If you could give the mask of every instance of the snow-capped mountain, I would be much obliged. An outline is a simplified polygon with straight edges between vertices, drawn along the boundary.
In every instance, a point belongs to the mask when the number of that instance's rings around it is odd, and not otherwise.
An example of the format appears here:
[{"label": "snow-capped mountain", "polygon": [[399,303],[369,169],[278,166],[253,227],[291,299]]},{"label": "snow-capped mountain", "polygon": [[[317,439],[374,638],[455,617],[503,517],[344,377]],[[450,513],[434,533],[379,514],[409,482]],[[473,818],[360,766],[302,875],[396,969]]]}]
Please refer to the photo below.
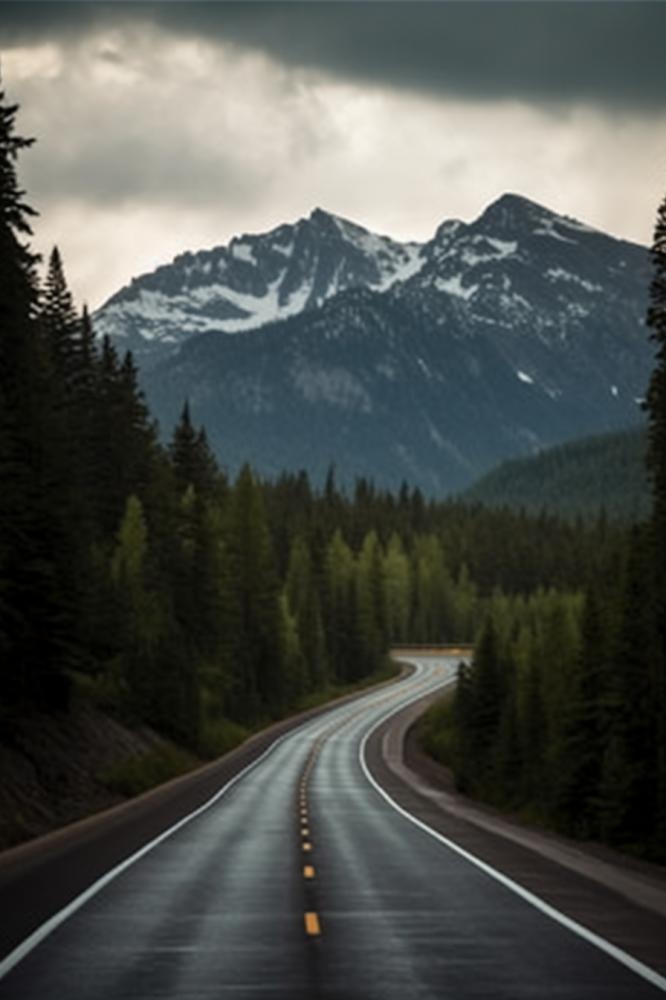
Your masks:
[{"label": "snow-capped mountain", "polygon": [[130,348],[145,366],[170,353],[191,336],[208,331],[230,334],[241,332],[321,306],[323,302],[347,288],[364,287],[383,290],[415,273],[423,263],[420,244],[401,244],[316,208],[307,219],[283,225],[263,235],[246,235],[233,239],[229,246],[180,255],[173,262],[135,280],[118,292],[95,314],[97,333],[109,335],[122,346]]},{"label": "snow-capped mountain", "polygon": [[[343,480],[362,474],[394,488],[404,479],[435,495],[462,488],[499,461],[572,438],[636,424],[653,359],[644,324],[650,272],[646,249],[611,237],[515,195],[504,195],[473,222],[446,221],[427,244],[403,246],[319,211],[294,226],[284,226],[267,235],[232,241],[229,248],[183,257],[115,295],[96,321],[99,332],[114,331],[118,346],[139,343],[153,348],[143,365],[143,381],[150,402],[167,434],[187,397],[197,422],[204,423],[221,461],[232,470],[247,459],[268,475],[304,467],[320,478],[334,461]],[[215,287],[220,318],[201,310],[206,282]],[[158,297],[167,312],[160,321],[156,304]],[[223,335],[245,329],[244,336]]]},{"label": "snow-capped mountain", "polygon": [[513,194],[506,194],[490,206],[476,221],[468,225],[456,221],[444,223],[423,250],[424,263],[418,274],[394,292],[426,325],[465,337],[473,332],[492,341],[493,346],[513,370],[516,378],[566,406],[569,396],[599,397],[600,414],[605,409],[602,400],[609,398],[608,419],[612,421],[625,405],[632,409],[643,394],[653,353],[649,348],[644,323],[650,274],[648,255],[644,247],[614,238]]}]

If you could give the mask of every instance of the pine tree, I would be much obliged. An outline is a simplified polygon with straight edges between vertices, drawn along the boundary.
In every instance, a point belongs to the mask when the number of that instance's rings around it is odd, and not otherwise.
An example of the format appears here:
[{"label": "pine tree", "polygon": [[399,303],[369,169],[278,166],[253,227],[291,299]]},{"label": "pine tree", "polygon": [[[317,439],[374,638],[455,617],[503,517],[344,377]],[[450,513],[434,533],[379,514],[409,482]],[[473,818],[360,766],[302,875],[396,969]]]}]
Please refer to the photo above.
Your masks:
[{"label": "pine tree", "polygon": [[160,458],[156,427],[152,421],[142,392],[138,383],[138,374],[132,355],[128,352],[121,362],[108,337],[104,337],[97,369],[97,402],[93,413],[95,506],[95,513],[103,537],[110,538],[117,531],[128,497],[135,493],[147,507],[154,493],[154,485]]},{"label": "pine tree", "polygon": [[470,742],[472,758],[475,764],[475,783],[481,787],[488,786],[489,778],[494,770],[494,756],[496,749],[503,706],[504,684],[498,636],[493,618],[488,616],[481,631],[475,650],[470,677],[472,688],[472,699],[473,709],[469,723]]},{"label": "pine tree", "polygon": [[218,476],[217,464],[208,444],[204,428],[196,431],[191,422],[189,403],[185,402],[179,423],[175,427],[169,450],[178,488],[183,494],[191,485],[200,497],[210,497],[214,493]]},{"label": "pine tree", "polygon": [[97,535],[94,506],[95,490],[93,476],[96,454],[92,433],[94,409],[96,405],[94,335],[88,315],[78,316],[66,279],[59,248],[53,247],[39,307],[39,321],[52,372],[52,461],[56,462],[60,493],[58,503],[54,505],[54,516],[60,518],[62,536],[66,541],[61,550],[58,569],[59,589],[67,597],[71,611],[71,625],[79,652],[77,666],[82,666],[88,658],[85,648],[91,637],[91,621],[94,586],[91,551]]},{"label": "pine tree", "polygon": [[653,267],[653,276],[650,288],[650,302],[646,322],[651,331],[651,339],[656,346],[656,361],[648,389],[646,401],[649,423],[648,465],[653,487],[653,517],[657,563],[660,568],[661,595],[663,601],[666,576],[666,196],[659,207],[651,255]]},{"label": "pine tree", "polygon": [[61,256],[57,246],[52,251],[40,303],[40,319],[42,323],[55,370],[59,378],[59,383],[64,394],[71,399],[80,380],[83,361],[82,351],[81,322],[74,306],[73,299],[66,282]]},{"label": "pine tree", "polygon": [[226,536],[227,544],[228,571],[233,585],[227,593],[229,659],[234,671],[233,685],[229,695],[230,711],[234,720],[252,722],[279,714],[285,698],[283,615],[281,611],[279,585],[271,539],[263,503],[262,492],[249,467],[245,466],[241,471],[230,498]]},{"label": "pine tree", "polygon": [[595,586],[587,592],[581,626],[581,648],[572,679],[570,699],[563,713],[561,754],[557,763],[558,781],[554,796],[556,814],[568,832],[581,836],[595,835],[598,831],[598,807],[597,798],[601,777],[609,688],[610,669],[608,652],[609,634],[606,606]]},{"label": "pine tree", "polygon": [[296,621],[300,646],[303,655],[310,689],[321,689],[325,686],[327,678],[326,652],[321,610],[313,563],[309,547],[302,536],[297,536],[292,544],[285,588],[289,611]]},{"label": "pine tree", "polygon": [[371,531],[366,535],[358,557],[355,578],[356,612],[360,655],[356,657],[353,666],[355,673],[355,679],[371,674],[382,667],[387,652],[388,642],[386,622],[385,589],[383,575],[383,555],[380,542],[375,531]]},{"label": "pine tree", "polygon": [[659,206],[651,254],[653,268],[647,324],[651,331],[651,338],[656,346],[656,359],[646,398],[649,426],[648,468],[652,483],[653,507],[652,519],[653,547],[656,593],[657,666],[653,694],[657,721],[655,738],[659,751],[654,778],[657,790],[656,838],[658,842],[666,843],[666,196]]},{"label": "pine tree", "polygon": [[93,539],[99,535],[99,526],[96,522],[95,499],[96,494],[97,456],[95,436],[95,416],[98,405],[99,360],[94,330],[87,308],[85,306],[78,323],[77,344],[77,353],[78,361],[70,419],[78,450],[78,490],[83,503],[86,508],[86,515],[90,523],[90,533]]},{"label": "pine tree", "polygon": [[338,528],[327,546],[324,558],[325,585],[324,590],[324,626],[329,664],[333,679],[338,682],[344,682],[352,679],[355,675],[355,660],[359,653],[356,642],[358,632],[356,610],[354,597],[355,567],[354,557],[341,532]]},{"label": "pine tree", "polygon": [[57,415],[54,411],[52,374],[36,317],[38,300],[35,256],[22,238],[31,235],[30,218],[36,214],[24,201],[16,176],[16,158],[34,141],[15,135],[16,105],[7,105],[4,92],[0,92],[0,476],[3,485],[0,491],[0,649],[4,668],[0,679],[5,705],[25,701],[53,706],[65,704],[67,687],[63,676],[72,649],[71,618],[66,596],[59,588],[57,560],[65,547],[58,511],[61,483],[58,467]]},{"label": "pine tree", "polygon": [[403,544],[399,535],[393,533],[389,541],[384,561],[383,573],[388,636],[394,642],[407,642],[408,633],[412,591],[409,561],[405,553]]}]

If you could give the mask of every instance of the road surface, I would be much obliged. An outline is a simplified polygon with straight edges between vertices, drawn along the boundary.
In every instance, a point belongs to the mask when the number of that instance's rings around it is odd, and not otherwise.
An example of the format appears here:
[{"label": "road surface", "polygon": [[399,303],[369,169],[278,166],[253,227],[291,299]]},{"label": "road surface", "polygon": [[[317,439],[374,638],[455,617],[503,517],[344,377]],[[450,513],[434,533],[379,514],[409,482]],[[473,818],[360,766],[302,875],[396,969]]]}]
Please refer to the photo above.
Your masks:
[{"label": "road surface", "polygon": [[625,954],[615,952],[520,889],[413,821],[377,788],[364,760],[367,736],[389,713],[453,678],[457,664],[454,658],[422,657],[411,677],[327,712],[285,736],[205,807],[125,862],[0,962],[0,1000],[206,1000],[214,998],[295,1000],[431,1000],[435,998],[598,1000],[641,1000],[664,995],[666,980]]}]

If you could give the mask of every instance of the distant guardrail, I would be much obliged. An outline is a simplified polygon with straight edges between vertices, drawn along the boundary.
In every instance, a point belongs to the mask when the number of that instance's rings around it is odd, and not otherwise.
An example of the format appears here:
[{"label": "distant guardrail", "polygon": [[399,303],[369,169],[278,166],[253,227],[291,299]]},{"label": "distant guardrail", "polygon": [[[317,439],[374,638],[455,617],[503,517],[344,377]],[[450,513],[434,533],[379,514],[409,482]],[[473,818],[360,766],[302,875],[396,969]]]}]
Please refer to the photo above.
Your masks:
[{"label": "distant guardrail", "polygon": [[471,644],[464,643],[450,644],[437,644],[429,643],[417,644],[412,643],[408,644],[393,644],[390,648],[390,654],[393,658],[407,655],[411,653],[415,655],[450,656],[470,657],[473,653],[475,647]]}]

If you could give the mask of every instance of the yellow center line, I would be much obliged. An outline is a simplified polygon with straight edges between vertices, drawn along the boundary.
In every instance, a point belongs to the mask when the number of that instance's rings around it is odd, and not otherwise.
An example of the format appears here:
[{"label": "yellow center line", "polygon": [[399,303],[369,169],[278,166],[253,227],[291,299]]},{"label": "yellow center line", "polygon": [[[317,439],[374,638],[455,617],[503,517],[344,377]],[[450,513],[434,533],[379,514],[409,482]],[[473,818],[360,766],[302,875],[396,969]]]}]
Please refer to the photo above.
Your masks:
[{"label": "yellow center line", "polygon": [[306,879],[310,879],[314,878],[315,874],[315,868],[310,865],[306,865],[303,869],[303,874]]},{"label": "yellow center line", "polygon": [[304,841],[302,844],[302,850],[305,852],[310,852],[312,849],[312,845],[310,842]]},{"label": "yellow center line", "polygon": [[310,936],[317,936],[321,934],[321,930],[318,916],[316,912],[306,912],[304,916],[306,933]]}]

